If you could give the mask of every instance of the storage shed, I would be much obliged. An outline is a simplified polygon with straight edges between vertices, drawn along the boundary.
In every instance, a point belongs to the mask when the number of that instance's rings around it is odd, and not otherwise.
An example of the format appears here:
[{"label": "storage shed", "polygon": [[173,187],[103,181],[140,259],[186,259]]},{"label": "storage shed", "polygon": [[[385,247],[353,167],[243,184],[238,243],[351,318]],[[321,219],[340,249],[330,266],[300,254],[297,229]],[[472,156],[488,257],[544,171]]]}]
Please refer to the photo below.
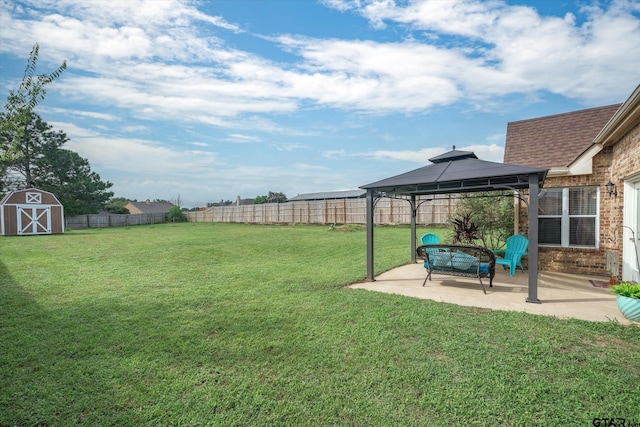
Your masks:
[{"label": "storage shed", "polygon": [[63,206],[53,193],[33,188],[18,190],[8,193],[0,202],[0,218],[1,234],[6,236],[17,235],[59,234],[64,232],[64,223]]}]

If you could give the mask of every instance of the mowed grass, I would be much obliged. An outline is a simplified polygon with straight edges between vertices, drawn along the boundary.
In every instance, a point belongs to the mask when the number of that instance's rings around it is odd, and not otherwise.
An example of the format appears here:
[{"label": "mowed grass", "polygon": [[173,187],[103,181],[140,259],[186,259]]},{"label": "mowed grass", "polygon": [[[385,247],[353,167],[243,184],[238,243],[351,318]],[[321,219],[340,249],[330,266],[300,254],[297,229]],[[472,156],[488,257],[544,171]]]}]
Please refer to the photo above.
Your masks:
[{"label": "mowed grass", "polygon": [[[626,418],[627,423],[640,421],[640,327],[600,323],[471,308],[344,287],[366,275],[365,231],[340,231],[318,226],[265,226],[203,223],[71,231],[63,235],[0,238],[0,425],[86,425],[99,426],[212,425],[234,426],[345,425],[357,426],[544,425],[592,425],[593,418]],[[410,261],[409,228],[376,227],[376,271],[380,272]]]}]

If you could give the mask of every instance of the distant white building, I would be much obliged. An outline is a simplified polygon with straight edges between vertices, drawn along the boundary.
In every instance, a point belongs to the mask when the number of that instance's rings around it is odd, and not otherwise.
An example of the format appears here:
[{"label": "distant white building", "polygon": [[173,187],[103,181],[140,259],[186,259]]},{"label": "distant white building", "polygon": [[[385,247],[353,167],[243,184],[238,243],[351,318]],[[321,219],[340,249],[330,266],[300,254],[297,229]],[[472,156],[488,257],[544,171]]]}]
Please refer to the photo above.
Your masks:
[{"label": "distant white building", "polygon": [[300,201],[324,200],[337,199],[349,199],[364,198],[366,195],[366,190],[362,190],[358,190],[340,191],[328,192],[324,192],[301,194],[291,198],[288,200],[289,202]]}]

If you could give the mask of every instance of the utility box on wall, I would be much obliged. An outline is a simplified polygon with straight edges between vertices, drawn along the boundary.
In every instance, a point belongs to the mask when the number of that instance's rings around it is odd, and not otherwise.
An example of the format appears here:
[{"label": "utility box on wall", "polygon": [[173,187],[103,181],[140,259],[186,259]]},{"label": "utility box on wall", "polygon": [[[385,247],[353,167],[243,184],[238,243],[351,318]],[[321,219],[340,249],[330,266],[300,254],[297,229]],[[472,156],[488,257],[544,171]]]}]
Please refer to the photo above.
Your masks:
[{"label": "utility box on wall", "polygon": [[0,220],[1,234],[6,236],[17,235],[64,234],[64,221],[63,206],[52,193],[33,188],[10,192],[0,202]]}]

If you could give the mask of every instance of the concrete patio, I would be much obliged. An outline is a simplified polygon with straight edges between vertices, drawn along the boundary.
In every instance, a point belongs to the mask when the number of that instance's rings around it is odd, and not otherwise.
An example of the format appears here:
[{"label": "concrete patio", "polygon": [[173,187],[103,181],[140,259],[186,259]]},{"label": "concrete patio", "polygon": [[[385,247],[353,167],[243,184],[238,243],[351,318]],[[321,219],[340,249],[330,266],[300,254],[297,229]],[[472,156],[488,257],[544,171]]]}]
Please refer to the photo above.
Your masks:
[{"label": "concrete patio", "polygon": [[615,295],[610,293],[610,289],[593,286],[590,280],[609,282],[607,277],[576,275],[540,271],[538,282],[538,294],[541,304],[525,303],[528,292],[528,272],[522,273],[519,269],[513,278],[501,268],[496,268],[496,276],[493,281],[493,287],[489,287],[489,279],[483,279],[487,292],[485,296],[477,279],[433,274],[432,280],[421,286],[427,274],[421,262],[395,268],[376,277],[374,282],[364,282],[353,284],[351,288],[403,295],[410,297],[428,299],[465,306],[481,307],[495,310],[518,311],[561,318],[573,318],[591,321],[617,321],[622,324],[633,323],[622,316],[617,306]]}]

